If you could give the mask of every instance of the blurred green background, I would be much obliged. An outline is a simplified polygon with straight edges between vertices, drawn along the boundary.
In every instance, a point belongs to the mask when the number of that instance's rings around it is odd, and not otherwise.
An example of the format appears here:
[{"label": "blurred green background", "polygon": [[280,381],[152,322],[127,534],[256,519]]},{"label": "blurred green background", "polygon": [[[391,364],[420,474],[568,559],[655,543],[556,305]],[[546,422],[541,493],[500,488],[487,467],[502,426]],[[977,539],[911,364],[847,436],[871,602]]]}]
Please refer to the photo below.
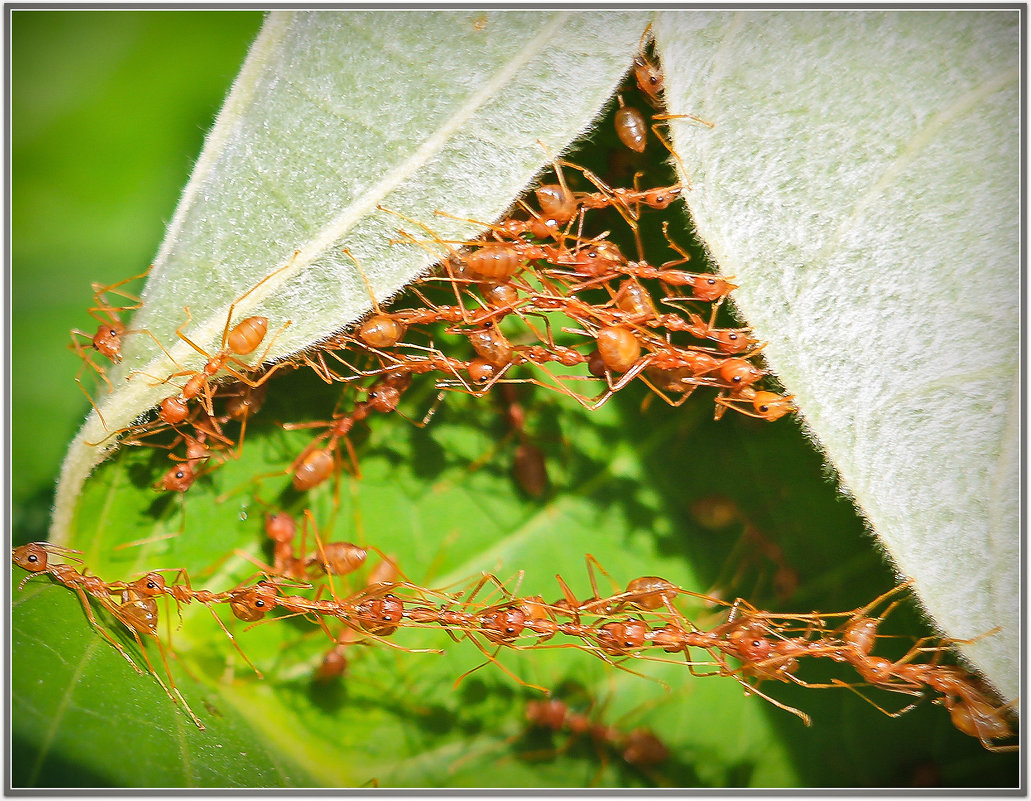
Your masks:
[{"label": "blurred green background", "polygon": [[80,360],[66,347],[72,327],[95,331],[96,323],[85,311],[92,303],[91,281],[109,284],[143,271],[154,257],[202,142],[264,17],[260,11],[46,11],[10,10],[11,59],[12,259],[12,460],[11,483],[14,527],[20,538],[45,539],[54,481],[66,446],[90,407],[72,382]]},{"label": "blurred green background", "polygon": [[[449,401],[424,431],[377,421],[360,456],[365,482],[350,482],[350,500],[384,548],[406,547],[427,562],[446,552],[449,570],[506,552],[505,576],[521,568],[551,577],[559,569],[585,591],[581,555],[589,547],[617,577],[687,569],[712,584],[734,585],[734,565],[748,563],[744,588],[756,583],[756,559],[741,553],[738,532],[706,533],[691,505],[714,492],[729,495],[780,548],[802,582],[787,608],[850,609],[889,588],[895,580],[856,516],[821,473],[820,461],[792,420],[767,427],[734,415],[714,426],[706,402],[672,411],[656,401],[642,414],[643,387],[634,387],[590,419],[569,404],[541,405],[539,430],[556,488],[540,504],[518,495],[505,467],[467,467],[506,432],[494,405]],[[79,359],[67,348],[69,328],[93,329],[90,282],[108,284],[142,271],[154,256],[195,158],[263,17],[260,12],[12,11],[12,60],[12,513],[14,542],[45,539],[53,486],[65,447],[90,406],[73,381]],[[302,786],[324,776],[325,758],[345,760],[365,743],[381,765],[370,775],[408,786],[486,783],[581,787],[599,768],[598,750],[583,742],[558,753],[563,741],[523,735],[518,750],[547,752],[539,764],[506,757],[504,772],[488,774],[520,733],[524,692],[498,671],[481,670],[457,693],[449,684],[477,661],[476,653],[445,663],[402,658],[387,649],[370,649],[341,699],[312,692],[293,665],[293,678],[183,690],[191,698],[210,691],[229,720],[196,706],[211,728],[197,733],[149,680],[137,680],[113,650],[97,643],[72,593],[38,580],[16,597],[15,642],[15,784]],[[793,717],[743,693],[731,680],[685,681],[664,709],[662,692],[597,667],[553,667],[550,655],[531,662],[532,678],[572,675],[586,684],[620,686],[619,706],[656,725],[679,751],[663,775],[668,784],[762,785],[765,780],[802,785],[1015,785],[1017,757],[985,753],[976,741],[954,731],[944,710],[928,705],[894,721],[851,694],[776,687],[772,693],[808,710],[820,725],[807,730]],[[197,487],[187,500],[187,533],[169,546],[184,565],[191,549],[218,551],[192,533],[223,537],[226,552],[261,535],[240,525],[236,506],[213,507],[208,488]],[[89,564],[104,565],[112,542],[132,539],[132,531],[100,531],[107,486],[147,460],[138,454],[101,470],[86,495],[80,533],[99,539]],[[239,476],[275,465],[285,440],[295,454],[307,435],[287,436],[262,417],[245,464],[229,465]],[[140,492],[114,488],[126,520],[179,519],[153,501],[149,472]],[[422,531],[400,529],[390,520],[400,499],[433,510]],[[605,784],[644,786],[662,782],[629,768],[602,764]],[[212,642],[192,660],[196,669],[230,649],[208,622]],[[133,760],[99,760],[94,750],[132,741]],[[265,715],[264,727],[232,715],[233,698]],[[295,713],[307,727],[291,741],[276,725]],[[82,716],[69,716],[54,689],[77,682],[68,692]],[[116,733],[110,742],[81,736],[85,721]],[[188,746],[165,754],[165,721]],[[270,627],[264,652],[275,653],[283,626]],[[467,742],[484,753],[458,771]],[[70,653],[94,654],[83,677]],[[26,688],[45,673],[49,693]],[[271,401],[267,420],[291,414]],[[226,760],[232,748],[250,752],[250,760]],[[757,568],[769,597],[771,567]],[[899,615],[904,632],[915,633],[913,616]],[[61,629],[60,659],[49,647]],[[317,500],[326,516],[331,498],[325,492]],[[411,687],[421,688],[419,706],[412,707]],[[565,549],[565,562],[552,562],[551,552]],[[323,417],[331,399],[307,416]],[[617,533],[603,543],[598,526]],[[104,715],[89,714],[102,698]]]}]

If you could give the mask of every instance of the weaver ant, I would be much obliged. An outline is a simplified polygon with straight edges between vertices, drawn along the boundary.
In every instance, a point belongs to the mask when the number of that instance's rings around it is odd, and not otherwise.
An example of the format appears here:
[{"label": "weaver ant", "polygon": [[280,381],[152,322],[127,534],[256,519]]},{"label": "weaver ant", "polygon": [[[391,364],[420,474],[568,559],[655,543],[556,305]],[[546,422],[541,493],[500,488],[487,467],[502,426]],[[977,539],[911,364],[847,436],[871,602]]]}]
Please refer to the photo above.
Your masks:
[{"label": "weaver ant", "polygon": [[[233,301],[228,310],[219,349],[213,356],[182,332],[192,319],[189,307],[183,307],[188,318],[175,331],[177,337],[208,360],[200,370],[179,370],[158,383],[165,383],[178,376],[190,376],[178,395],[167,398],[160,404],[158,417],[163,422],[171,424],[182,422],[188,415],[188,401],[203,394],[208,415],[214,417],[211,380],[221,369],[231,375],[239,382],[253,389],[260,387],[278,370],[293,362],[281,361],[269,368],[255,381],[240,371],[252,372],[261,366],[273,346],[276,338],[292,321],[285,321],[253,366],[238,357],[249,355],[256,351],[263,341],[268,330],[268,318],[258,315],[250,316],[233,324],[233,312],[238,304],[277,274],[291,267],[301,251],[297,251],[287,263],[270,274]],[[175,361],[163,347],[170,360]]]},{"label": "weaver ant", "polygon": [[[106,370],[95,361],[89,349],[98,352],[115,364],[122,362],[122,336],[131,333],[143,333],[155,341],[160,348],[160,343],[148,329],[127,330],[118,313],[139,309],[143,305],[139,297],[117,289],[123,285],[147,276],[151,267],[142,273],[107,286],[94,282],[92,286],[95,305],[86,310],[99,324],[94,335],[79,329],[72,329],[70,347],[82,361],[74,380],[97,414],[106,429],[107,424],[100,410],[82,382],[82,374],[87,365],[106,383],[109,391],[113,389]],[[131,305],[114,307],[108,304],[105,295],[109,291],[130,301]],[[88,340],[87,346],[79,338]]]},{"label": "weaver ant", "polygon": [[[342,675],[346,671],[348,662],[346,652],[350,646],[359,641],[359,633],[353,627],[345,626],[335,640],[333,645],[323,656],[322,661],[317,669],[314,677],[315,681],[324,683]],[[398,579],[399,571],[393,558],[388,556],[377,563],[366,579],[365,586],[366,590],[383,585],[393,584]]]},{"label": "weaver ant", "polygon": [[[153,599],[162,594],[175,600],[181,621],[181,606],[197,601],[207,608],[223,632],[260,680],[264,676],[246,655],[232,634],[225,626],[213,608],[214,604],[227,602],[228,592],[216,593],[203,589],[194,591],[187,571],[183,568],[177,568],[172,583],[167,582],[161,573],[162,569],[153,570],[133,582],[125,583],[124,588],[137,597]],[[185,582],[185,586],[176,582],[181,579]]]},{"label": "weaver ant", "polygon": [[[106,357],[113,363],[119,363],[122,359],[121,338],[126,332],[125,327],[118,313],[138,309],[143,305],[139,297],[117,289],[133,281],[146,277],[150,271],[150,267],[142,273],[122,280],[106,287],[95,282],[92,287],[94,291],[94,305],[86,311],[99,323],[96,333],[92,334],[78,329],[72,329],[70,347],[87,363],[106,381],[110,390],[111,385],[103,368],[96,364],[77,337],[82,337],[89,341],[89,347]],[[132,301],[131,305],[114,307],[108,304],[105,295],[108,291]]]},{"label": "weaver ant", "polygon": [[[645,56],[645,43],[651,28],[650,23],[642,34],[637,54],[634,59],[633,66],[635,81],[649,104],[658,109],[662,107],[660,96],[664,88],[664,79],[660,67]],[[647,124],[642,113],[635,108],[624,105],[622,97],[618,96],[620,107],[616,114],[614,122],[617,136],[624,145],[635,152],[643,152],[646,144]],[[659,122],[654,122],[650,127],[653,133],[679,164],[682,172],[686,176],[686,169],[680,157],[671,145],[659,131]],[[663,114],[653,114],[653,120],[666,121],[673,119],[689,119],[711,128],[715,127],[713,123],[691,114]]]},{"label": "weaver ant", "polygon": [[[916,695],[925,686],[942,694],[940,701],[949,711],[953,724],[964,733],[978,738],[985,749],[992,751],[1010,751],[1019,749],[1017,745],[996,745],[993,741],[1011,738],[1015,734],[1007,715],[1017,701],[995,706],[988,698],[974,677],[960,667],[936,664],[946,644],[971,642],[971,640],[941,640],[932,649],[921,645],[932,637],[920,640],[902,657],[894,661],[872,654],[880,624],[898,603],[894,602],[877,618],[869,618],[869,610],[887,598],[910,586],[911,582],[906,581],[852,614],[842,630],[842,646],[833,652],[832,659],[849,662],[866,682],[882,689]],[[918,654],[929,649],[935,655],[931,662],[919,663],[912,661]],[[907,712],[914,703],[892,714],[873,703],[879,711],[894,717]],[[834,685],[841,686],[841,681],[834,680]]]},{"label": "weaver ant", "polygon": [[[393,370],[380,376],[366,391],[367,399],[356,403],[352,411],[345,414],[335,414],[331,421],[316,421],[305,423],[283,424],[283,428],[289,430],[327,427],[327,431],[320,435],[308,445],[289,467],[293,477],[293,487],[299,491],[306,491],[320,484],[333,473],[335,465],[335,454],[338,443],[343,438],[357,473],[357,459],[347,436],[356,421],[364,420],[371,412],[389,413],[396,410],[402,394],[411,384],[411,373],[404,370]],[[323,440],[329,440],[325,446],[321,447]]]},{"label": "weaver ant", "polygon": [[[525,717],[530,725],[550,730],[554,732],[567,731],[571,736],[558,754],[571,747],[579,736],[587,735],[595,745],[601,764],[593,781],[599,778],[607,763],[606,748],[615,751],[629,764],[635,767],[646,769],[664,762],[669,758],[670,751],[652,730],[643,727],[635,728],[628,732],[609,724],[605,724],[589,714],[575,711],[565,702],[555,697],[544,700],[531,700],[526,704]],[[522,759],[532,759],[538,754],[532,752],[520,754]]]},{"label": "weaver ant", "polygon": [[[90,597],[128,629],[135,640],[150,672],[173,703],[181,703],[192,720],[201,730],[205,729],[177,688],[166,658],[164,646],[157,634],[158,611],[153,599],[139,596],[125,585],[111,584],[79,571],[71,565],[50,562],[51,555],[74,559],[81,551],[43,543],[30,543],[13,549],[12,556],[14,563],[28,571],[29,575],[20,583],[19,590],[32,576],[47,573],[58,582],[75,591],[90,623],[126,660],[142,676],[142,671],[129,654],[96,620],[89,603]],[[155,670],[147,655],[140,635],[151,637],[157,644],[169,683],[168,687]]]}]

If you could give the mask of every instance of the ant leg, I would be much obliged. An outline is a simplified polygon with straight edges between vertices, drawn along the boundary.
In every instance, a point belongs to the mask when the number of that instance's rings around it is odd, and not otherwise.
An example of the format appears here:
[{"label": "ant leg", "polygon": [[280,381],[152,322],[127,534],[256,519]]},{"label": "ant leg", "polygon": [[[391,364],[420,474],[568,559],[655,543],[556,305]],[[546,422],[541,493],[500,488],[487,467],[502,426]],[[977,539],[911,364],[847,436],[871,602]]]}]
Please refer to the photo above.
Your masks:
[{"label": "ant leg", "polygon": [[[222,368],[229,375],[253,389],[260,387],[266,383],[279,369],[289,366],[296,366],[293,361],[285,360],[271,365],[267,370],[263,372],[257,380],[252,379],[226,364]],[[254,368],[239,360],[234,357],[230,357],[231,360],[236,362],[245,368],[253,370]]]},{"label": "ant leg", "polygon": [[[135,662],[128,653],[97,621],[92,610],[86,593],[80,587],[74,587],[88,620],[95,630],[115,648],[136,671],[138,674],[142,675],[143,671]],[[102,606],[111,609],[100,599],[98,599]]]},{"label": "ant leg", "polygon": [[94,361],[86,346],[76,339],[76,335],[84,337],[92,341],[92,337],[85,332],[78,329],[73,329],[70,331],[71,341],[68,347],[74,351],[80,358],[82,363],[76,377],[77,383],[80,379],[83,371],[88,364],[108,386],[109,391],[113,390],[113,386],[107,376],[105,369]]},{"label": "ant leg", "polygon": [[[207,352],[191,340],[183,333],[183,329],[192,321],[192,315],[188,306],[184,306],[184,310],[188,318],[175,330],[176,337],[184,341],[198,353],[206,358],[211,358]],[[228,322],[227,328],[223,338],[223,342],[228,333]]]},{"label": "ant leg", "polygon": [[465,678],[483,667],[488,663],[492,663],[510,677],[522,686],[539,691],[545,695],[550,695],[550,690],[542,686],[527,682],[522,679],[496,659],[497,654],[501,648],[495,649],[493,655],[481,644],[477,638],[467,631],[466,635],[483,654],[487,657],[488,661],[477,666],[467,671],[457,678],[451,689],[456,689]]},{"label": "ant leg", "polygon": [[[301,252],[300,250],[295,250],[292,256],[283,266],[278,268],[266,276],[260,281],[245,292],[230,304],[222,336],[220,349],[225,350],[229,335],[231,323],[236,306],[267,282],[280,273],[290,268],[297,259]],[[284,328],[289,325],[289,321],[282,327]],[[202,355],[207,355],[202,351]]]},{"label": "ant leg", "polygon": [[[652,132],[659,141],[669,152],[674,158],[680,167],[681,173],[684,178],[684,187],[689,190],[693,187],[688,177],[688,173],[683,161],[673,146],[659,130],[660,125],[656,122],[651,125]],[[654,120],[667,121],[673,119],[692,119],[713,129],[714,124],[696,116],[688,114],[677,114],[675,115],[665,114],[652,115]]]},{"label": "ant leg", "polygon": [[[914,702],[894,712],[889,712],[874,701],[866,696],[850,684],[835,678],[831,680],[831,685],[837,687],[843,687],[854,693],[885,715],[892,718],[896,718],[908,712],[917,706],[919,702]],[[915,695],[920,694],[920,689],[910,691],[898,689],[893,690]]]},{"label": "ant leg", "polygon": [[620,593],[620,587],[610,574],[604,568],[596,558],[591,554],[586,554],[585,559],[591,587],[594,597],[598,598],[600,597],[595,578],[593,567],[595,567],[604,575],[609,579],[616,593]]},{"label": "ant leg", "polygon": [[378,204],[377,209],[396,216],[419,227],[429,234],[435,243],[443,246],[449,255],[442,258],[425,244],[403,230],[397,229],[404,241],[418,246],[429,253],[433,260],[442,264],[454,289],[457,304],[461,310],[463,321],[469,324],[469,315],[458,290],[459,279],[456,278],[452,270],[452,260],[461,263],[462,258],[459,252],[452,248],[429,227],[418,221]]},{"label": "ant leg", "polygon": [[95,281],[92,286],[94,293],[94,300],[98,305],[88,311],[109,311],[112,307],[106,306],[106,298],[102,299],[106,293],[110,292],[134,302],[134,305],[123,307],[117,307],[117,311],[129,311],[143,307],[142,301],[138,296],[119,290],[119,287],[136,280],[146,277],[154,265],[150,265],[143,273],[123,279],[109,286],[104,286]]}]

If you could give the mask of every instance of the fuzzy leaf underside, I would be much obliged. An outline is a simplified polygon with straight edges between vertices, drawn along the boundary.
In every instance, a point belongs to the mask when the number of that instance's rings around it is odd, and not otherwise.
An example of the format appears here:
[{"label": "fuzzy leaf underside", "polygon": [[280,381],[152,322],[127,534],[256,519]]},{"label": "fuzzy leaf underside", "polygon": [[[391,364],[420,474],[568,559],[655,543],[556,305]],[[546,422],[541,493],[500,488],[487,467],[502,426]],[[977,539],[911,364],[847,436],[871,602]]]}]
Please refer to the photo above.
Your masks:
[{"label": "fuzzy leaf underside", "polygon": [[695,189],[686,197],[700,235],[722,271],[741,280],[734,301],[763,341],[768,363],[798,402],[806,427],[901,573],[914,579],[926,609],[949,636],[970,639],[1000,626],[1002,630],[962,649],[1008,699],[1018,695],[1019,621],[1018,481],[1019,471],[1018,305],[1019,253],[1019,13],[988,12],[664,13],[655,24],[671,112],[696,114],[717,123],[712,132],[674,122],[672,135]]},{"label": "fuzzy leaf underside", "polygon": [[59,483],[50,535],[53,542],[66,542],[76,499],[90,471],[117,442],[109,433],[121,429],[176,390],[162,380],[176,373],[198,371],[206,359],[174,332],[192,315],[183,333],[210,355],[219,352],[231,304],[234,322],[257,313],[269,318],[269,334],[257,353],[272,361],[312,346],[366,313],[372,305],[363,277],[341,249],[353,252],[377,298],[386,300],[448,251],[442,245],[391,245],[401,227],[422,240],[432,240],[430,232],[376,207],[381,205],[426,224],[442,239],[469,239],[483,226],[433,215],[436,209],[483,221],[495,220],[548,161],[543,146],[555,155],[587,128],[626,71],[649,17],[639,13],[440,12],[423,13],[345,12],[276,12],[269,16],[209,136],[156,259],[132,329],[153,333],[169,355],[146,333],[126,337],[124,362],[109,373],[116,387],[90,416],[69,449]]}]

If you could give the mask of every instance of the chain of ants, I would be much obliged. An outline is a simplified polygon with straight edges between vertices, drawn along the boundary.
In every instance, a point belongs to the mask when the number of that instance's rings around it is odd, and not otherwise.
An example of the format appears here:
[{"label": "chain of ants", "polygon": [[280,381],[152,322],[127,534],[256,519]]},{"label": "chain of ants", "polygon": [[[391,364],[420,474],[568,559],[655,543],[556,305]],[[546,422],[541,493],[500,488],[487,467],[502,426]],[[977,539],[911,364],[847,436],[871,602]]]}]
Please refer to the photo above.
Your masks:
[{"label": "chain of ants", "polygon": [[[44,574],[76,592],[91,624],[139,671],[130,655],[98,622],[88,601],[92,599],[128,629],[138,644],[150,670],[173,701],[181,702],[197,726],[203,727],[175,686],[158,632],[158,596],[170,598],[180,607],[197,601],[207,607],[248,664],[260,675],[214,609],[225,604],[236,619],[255,626],[276,609],[284,612],[270,620],[299,616],[313,621],[333,642],[316,676],[323,681],[345,670],[347,647],[362,638],[406,651],[432,651],[436,649],[409,649],[388,639],[402,628],[443,628],[454,640],[469,639],[487,659],[519,683],[547,694],[547,689],[525,682],[496,658],[501,649],[575,648],[598,657],[618,669],[642,676],[631,666],[636,659],[684,664],[694,676],[732,676],[747,690],[810,723],[807,715],[758,689],[766,681],[792,682],[805,687],[875,687],[920,698],[929,693],[947,708],[956,727],[994,751],[1017,747],[995,744],[1014,735],[1009,716],[1012,705],[997,706],[975,677],[960,666],[940,662],[954,641],[925,637],[897,660],[874,654],[880,625],[899,601],[893,601],[875,617],[875,610],[909,587],[904,582],[860,609],[845,613],[780,614],[757,609],[740,598],[731,604],[681,588],[662,578],[647,575],[630,581],[624,590],[601,595],[593,568],[609,574],[590,556],[586,557],[593,596],[579,600],[560,575],[561,599],[548,603],[540,595],[522,596],[492,574],[485,574],[472,585],[455,591],[423,588],[403,575],[392,558],[382,553],[364,588],[342,597],[335,592],[331,577],[352,573],[365,563],[368,550],[347,542],[323,543],[316,534],[316,550],[307,554],[294,548],[296,525],[286,513],[268,516],[265,529],[273,544],[274,564],[263,566],[263,578],[221,591],[194,588],[185,569],[168,578],[156,570],[130,581],[108,582],[68,563],[80,552],[39,542],[14,548],[11,559],[31,576]],[[860,682],[809,683],[796,675],[803,660],[819,658],[852,665]],[[727,620],[707,629],[693,624],[674,603],[681,595],[728,608]],[[157,642],[168,680],[167,687],[148,660],[141,635]],[[329,584],[311,594],[312,576],[329,576]],[[885,714],[900,715],[917,704],[890,713],[870,700]],[[709,657],[701,662],[692,658],[692,648]],[[306,511],[305,528],[314,522]],[[329,622],[342,627],[335,634]]]},{"label": "chain of ants", "polygon": [[[423,248],[442,260],[438,272],[410,287],[408,307],[386,312],[373,298],[373,313],[353,329],[267,368],[260,367],[272,346],[267,318],[253,315],[233,324],[233,308],[286,264],[239,298],[229,309],[218,352],[210,354],[183,333],[191,314],[175,334],[207,360],[199,372],[182,368],[157,382],[186,378],[184,386],[160,403],[155,420],[110,433],[124,444],[167,448],[174,464],[155,485],[160,490],[186,492],[200,475],[240,453],[249,417],[260,409],[274,373],[309,367],[325,382],[344,386],[331,420],[282,425],[288,429],[324,428],[284,470],[299,493],[313,489],[340,469],[342,443],[358,469],[348,435],[354,425],[374,414],[394,413],[416,375],[432,375],[437,389],[481,397],[496,387],[505,390],[510,422],[521,441],[516,476],[527,489],[547,482],[542,454],[527,442],[510,384],[529,383],[564,394],[590,410],[638,378],[662,400],[677,407],[701,387],[715,390],[717,420],[729,409],[770,422],[794,411],[792,398],[761,387],[766,371],[754,360],[761,347],[746,328],[718,327],[718,310],[735,287],[728,278],[680,269],[690,258],[669,236],[669,220],[662,222],[663,237],[680,257],[656,266],[646,261],[639,228],[643,213],[664,211],[690,187],[686,183],[648,188],[610,186],[589,168],[554,159],[554,183],[544,182],[525,200],[476,242],[444,240],[428,226],[381,207],[420,231],[399,230],[397,243]],[[363,637],[401,648],[387,639],[401,627],[443,627],[454,639],[469,638],[491,663],[525,684],[495,657],[501,648],[577,647],[631,673],[633,659],[671,661],[679,653],[693,674],[732,676],[747,689],[808,722],[805,713],[781,703],[757,688],[761,681],[789,681],[805,686],[858,686],[835,679],[831,685],[807,684],[795,675],[802,658],[824,658],[852,665],[863,684],[915,696],[936,693],[957,727],[994,751],[1017,747],[995,744],[1012,736],[1008,706],[997,706],[964,668],[938,663],[949,642],[919,643],[897,661],[872,654],[882,617],[871,617],[871,609],[907,585],[894,589],[860,610],[840,615],[775,615],[737,601],[725,622],[705,631],[691,624],[672,603],[681,594],[724,604],[652,576],[633,580],[624,591],[600,598],[591,572],[594,597],[579,602],[559,576],[564,598],[549,604],[539,597],[518,597],[493,575],[456,594],[397,580],[396,563],[384,556],[365,589],[344,598],[288,592],[309,585],[313,572],[344,576],[364,562],[366,551],[347,543],[330,543],[303,557],[294,552],[295,525],[284,515],[269,518],[274,557],[262,581],[221,592],[194,589],[183,570],[171,582],[155,571],[135,581],[107,583],[51,556],[73,557],[76,552],[38,543],[14,549],[14,562],[34,574],[44,573],[77,592],[91,624],[139,671],[128,652],[95,620],[89,597],[124,625],[137,641],[149,669],[173,701],[181,702],[197,726],[204,728],[175,686],[157,630],[157,596],[204,604],[240,650],[213,607],[226,603],[235,617],[255,625],[274,609],[315,621],[334,641],[316,675],[324,680],[344,671],[348,646]],[[175,363],[165,346],[149,331],[128,329],[119,314],[139,308],[141,301],[121,288],[136,277],[105,287],[94,285],[96,335],[74,329],[71,344],[83,361],[76,382],[88,367],[112,387],[94,352],[119,363],[123,335],[147,335]],[[632,151],[643,152],[649,129],[644,116],[620,96],[614,124],[620,141]],[[637,87],[646,102],[659,108],[662,75],[643,52],[646,31],[633,69]],[[638,259],[628,259],[607,231],[590,233],[595,213],[614,210],[634,239]],[[529,716],[544,725],[592,731],[584,721],[541,708]],[[167,687],[148,660],[141,636],[157,642],[168,680]],[[475,355],[447,355],[438,341],[457,334]],[[601,727],[591,736],[631,753],[630,741]],[[475,596],[488,585],[503,601],[476,604]],[[590,190],[572,191],[566,171],[581,175]],[[581,381],[602,386],[594,396],[573,389]],[[679,162],[655,121],[650,129]],[[555,341],[555,319],[561,315],[564,342]],[[264,344],[265,352],[252,365],[243,360]],[[691,648],[707,652],[708,661],[691,661]],[[108,293],[128,299],[128,305],[111,306]],[[228,387],[214,382],[220,373],[235,379]],[[326,621],[335,618],[343,628],[334,635]],[[637,749],[655,757],[662,744]],[[171,443],[156,439],[171,431]],[[362,266],[345,250],[363,277]],[[656,121],[679,115],[655,114]]]},{"label": "chain of ants", "polygon": [[[482,396],[498,386],[524,382],[560,392],[589,409],[598,408],[622,388],[639,378],[662,400],[677,407],[701,387],[716,390],[716,419],[730,409],[761,420],[775,420],[795,410],[791,398],[760,387],[766,371],[754,359],[761,347],[746,329],[717,326],[720,307],[736,286],[727,278],[680,269],[690,258],[668,235],[669,220],[662,222],[663,235],[679,257],[656,266],[645,260],[639,224],[643,214],[668,210],[689,186],[677,184],[641,189],[636,173],[632,188],[611,186],[588,168],[554,159],[554,176],[496,224],[479,223],[489,233],[475,242],[444,240],[426,225],[384,208],[416,233],[399,227],[397,244],[427,249],[442,266],[408,290],[408,307],[387,312],[373,299],[374,312],[354,328],[264,369],[242,360],[268,341],[268,319],[254,315],[232,325],[233,308],[271,275],[231,305],[218,351],[213,355],[188,338],[181,325],[175,334],[208,360],[199,372],[182,368],[167,377],[149,376],[165,384],[185,376],[181,390],[162,401],[153,420],[109,433],[125,444],[168,448],[174,464],[155,485],[160,490],[186,492],[199,476],[241,452],[248,417],[260,409],[273,374],[308,367],[324,381],[345,387],[330,420],[284,424],[284,429],[324,428],[285,470],[298,491],[310,490],[340,470],[339,445],[352,449],[347,437],[353,425],[375,413],[393,413],[416,375],[431,374],[438,390]],[[95,305],[88,312],[101,323],[96,334],[73,330],[73,346],[83,360],[77,381],[88,366],[111,386],[93,352],[119,362],[123,335],[148,335],[176,365],[165,346],[149,331],[126,329],[118,313],[141,307],[140,300],[120,289],[129,279],[107,287],[94,286]],[[650,130],[643,114],[620,96],[614,125],[619,139],[630,151],[643,152]],[[645,55],[646,31],[633,67],[636,90],[644,102],[660,107],[662,74]],[[607,231],[591,232],[595,214],[608,209],[634,240],[638,260],[628,259]],[[577,174],[591,191],[572,191],[566,173]],[[107,292],[133,301],[120,307],[107,303]],[[543,471],[538,459],[524,459],[526,473]],[[679,162],[655,121],[650,129]],[[227,388],[214,382],[217,373],[236,379]],[[464,346],[439,343],[456,335],[469,343]],[[601,388],[595,395],[574,389],[585,384]],[[169,444],[155,438],[168,430],[175,437]],[[241,424],[237,435],[226,433],[231,422]],[[685,115],[654,114],[661,121]],[[362,266],[344,249],[363,278]],[[216,415],[215,398],[225,405]]]}]

